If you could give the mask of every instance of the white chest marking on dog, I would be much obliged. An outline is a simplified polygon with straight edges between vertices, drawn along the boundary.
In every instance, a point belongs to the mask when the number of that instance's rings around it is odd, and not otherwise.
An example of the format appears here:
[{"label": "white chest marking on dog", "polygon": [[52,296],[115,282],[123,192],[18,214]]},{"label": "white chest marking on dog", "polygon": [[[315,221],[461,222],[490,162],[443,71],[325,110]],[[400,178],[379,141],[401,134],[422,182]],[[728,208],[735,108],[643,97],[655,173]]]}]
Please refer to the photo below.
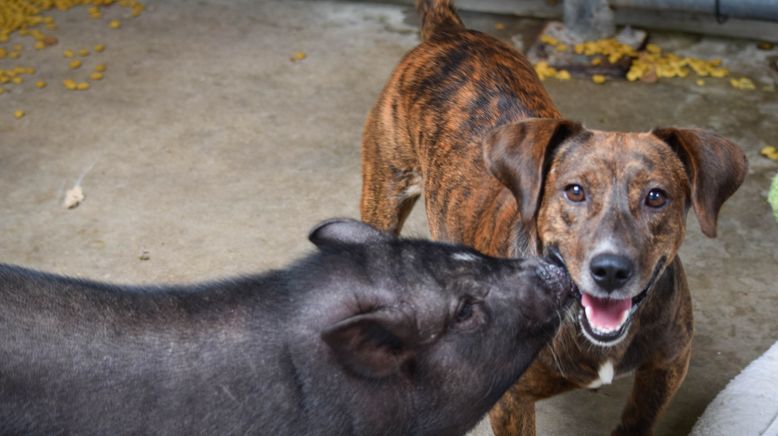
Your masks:
[{"label": "white chest marking on dog", "polygon": [[462,261],[473,262],[477,260],[476,256],[470,253],[462,252],[458,253],[454,253],[452,256],[453,259]]},{"label": "white chest marking on dog", "polygon": [[400,194],[400,200],[403,201],[409,198],[416,197],[420,195],[422,191],[422,180],[420,174],[414,172],[406,187]]},{"label": "white chest marking on dog", "polygon": [[404,200],[405,199],[418,196],[422,193],[421,184],[413,184],[409,186],[400,194],[400,198]]},{"label": "white chest marking on dog", "polygon": [[611,384],[613,380],[614,376],[614,368],[612,362],[609,360],[602,364],[598,371],[598,378],[592,381],[586,388],[595,389],[600,387],[604,384]]}]

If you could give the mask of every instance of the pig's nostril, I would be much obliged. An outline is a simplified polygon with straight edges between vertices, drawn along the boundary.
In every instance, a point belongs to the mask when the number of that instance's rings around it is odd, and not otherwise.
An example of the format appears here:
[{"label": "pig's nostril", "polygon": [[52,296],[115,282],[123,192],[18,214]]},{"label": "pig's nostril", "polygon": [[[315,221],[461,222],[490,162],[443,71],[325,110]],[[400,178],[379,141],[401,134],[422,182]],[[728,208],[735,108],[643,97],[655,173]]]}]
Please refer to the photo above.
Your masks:
[{"label": "pig's nostril", "polygon": [[548,262],[535,269],[535,273],[540,282],[539,284],[547,293],[547,295],[554,295],[558,299],[574,294],[575,285],[564,266],[558,265],[554,262]]}]

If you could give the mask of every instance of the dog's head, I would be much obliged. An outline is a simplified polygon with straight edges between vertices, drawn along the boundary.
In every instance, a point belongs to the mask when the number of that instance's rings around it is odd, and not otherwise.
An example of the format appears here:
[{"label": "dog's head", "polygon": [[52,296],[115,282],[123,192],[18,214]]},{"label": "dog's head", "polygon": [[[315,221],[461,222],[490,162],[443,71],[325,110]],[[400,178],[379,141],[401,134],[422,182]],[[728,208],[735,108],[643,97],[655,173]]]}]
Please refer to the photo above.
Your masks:
[{"label": "dog's head", "polygon": [[614,345],[625,337],[633,315],[664,269],[674,258],[684,237],[687,211],[692,206],[705,236],[715,237],[718,212],[723,202],[739,188],[746,174],[747,162],[743,153],[735,144],[713,133],[695,129],[662,128],[646,133],[619,133],[587,130],[577,123],[554,119],[534,119],[498,128],[485,142],[484,157],[488,168],[515,196],[521,218],[520,226],[532,236],[538,251],[563,262],[580,291],[580,328],[591,342],[605,346]]}]

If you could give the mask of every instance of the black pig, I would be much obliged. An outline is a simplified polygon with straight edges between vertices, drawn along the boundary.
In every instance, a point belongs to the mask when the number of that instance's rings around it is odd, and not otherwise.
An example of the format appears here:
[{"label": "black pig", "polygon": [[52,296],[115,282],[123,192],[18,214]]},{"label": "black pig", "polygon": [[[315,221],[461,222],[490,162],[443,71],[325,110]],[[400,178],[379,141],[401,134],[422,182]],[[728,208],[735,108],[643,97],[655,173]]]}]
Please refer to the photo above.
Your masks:
[{"label": "black pig", "polygon": [[93,435],[139,434],[392,435],[460,435],[472,427],[524,370],[555,331],[571,285],[560,268],[540,260],[510,260],[487,257],[463,246],[394,238],[354,220],[330,220],[313,229],[309,239],[320,249],[288,268],[263,274],[188,286],[128,287],[63,277],[0,264],[0,434]]}]

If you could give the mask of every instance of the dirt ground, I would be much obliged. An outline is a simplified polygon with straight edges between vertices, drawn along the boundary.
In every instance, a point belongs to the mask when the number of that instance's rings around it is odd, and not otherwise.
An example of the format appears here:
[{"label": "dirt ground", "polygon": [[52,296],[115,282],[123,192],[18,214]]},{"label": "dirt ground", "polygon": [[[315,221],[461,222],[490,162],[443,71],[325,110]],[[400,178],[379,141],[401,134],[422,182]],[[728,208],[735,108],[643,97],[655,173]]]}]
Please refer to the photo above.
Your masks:
[{"label": "dirt ground", "polygon": [[[0,261],[72,275],[129,283],[193,281],[278,267],[312,249],[305,237],[310,226],[328,216],[358,216],[360,181],[359,147],[363,121],[394,65],[417,41],[415,14],[409,7],[360,2],[239,0],[152,0],[140,18],[125,19],[126,11],[110,11],[123,20],[121,30],[89,18],[84,9],[56,14],[58,46],[36,52],[27,38],[21,61],[0,60],[0,69],[29,62],[50,85],[43,90],[32,87],[33,78],[0,96]],[[659,34],[652,40],[664,48],[704,57],[718,57],[738,76],[750,77],[759,85],[757,91],[734,90],[725,79],[708,81],[701,87],[691,77],[649,84],[612,81],[600,86],[587,80],[547,81],[546,86],[565,116],[597,129],[647,130],[656,126],[696,126],[713,130],[741,144],[751,162],[747,181],[720,213],[718,239],[705,239],[691,214],[682,252],[695,302],[696,332],[693,358],[687,379],[657,428],[657,435],[685,435],[716,393],[749,362],[778,340],[778,229],[765,198],[770,178],[778,172],[778,163],[759,156],[761,146],[778,144],[778,93],[762,89],[776,84],[778,73],[768,65],[778,57],[778,50],[758,51],[754,42],[700,37],[683,34]],[[630,386],[629,378],[598,390],[575,392],[538,403],[539,435],[603,435],[616,424]],[[476,14],[462,14],[469,26],[528,43],[543,25],[540,21]],[[104,79],[85,91],[66,91],[61,80],[73,74],[86,75],[100,61],[108,66]],[[88,47],[103,42],[108,50],[85,57],[83,71],[69,72],[63,49]],[[84,202],[70,211],[62,207],[63,195],[83,175]],[[427,235],[423,211],[419,206],[410,219],[405,234]],[[473,434],[490,434],[484,423]],[[305,52],[305,59],[292,61],[295,52]],[[16,109],[27,112],[21,120],[14,117]],[[506,25],[496,32],[497,21]]]}]

